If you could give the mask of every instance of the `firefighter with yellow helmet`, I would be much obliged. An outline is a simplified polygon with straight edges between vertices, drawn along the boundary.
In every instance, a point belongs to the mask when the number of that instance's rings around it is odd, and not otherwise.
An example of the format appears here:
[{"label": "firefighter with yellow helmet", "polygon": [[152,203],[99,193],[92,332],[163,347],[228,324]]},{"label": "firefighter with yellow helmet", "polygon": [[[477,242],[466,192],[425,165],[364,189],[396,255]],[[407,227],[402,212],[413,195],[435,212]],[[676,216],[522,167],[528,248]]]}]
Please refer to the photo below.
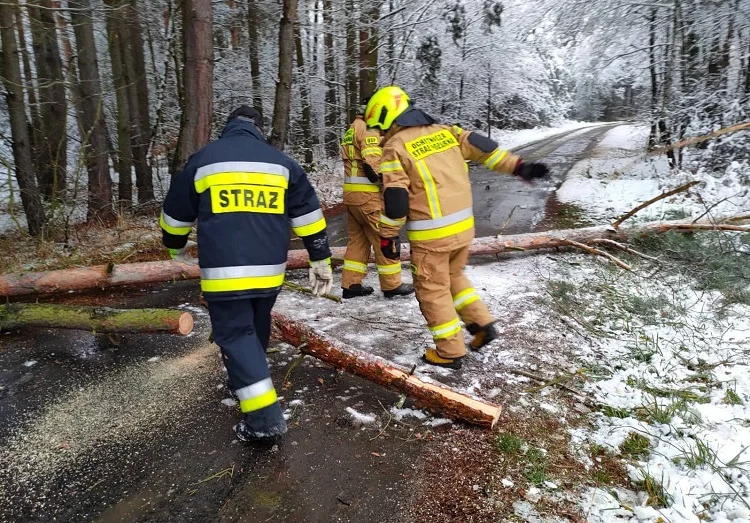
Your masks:
[{"label": "firefighter with yellow helmet", "polygon": [[381,290],[386,298],[411,294],[415,291],[411,284],[402,283],[400,260],[387,260],[379,247],[378,225],[382,207],[378,171],[382,150],[381,146],[383,139],[380,132],[375,129],[368,129],[363,118],[364,103],[359,109],[355,119],[341,140],[341,155],[343,160],[345,173],[344,184],[344,203],[347,209],[348,229],[348,242],[344,260],[342,279],[342,297],[346,299],[369,295],[375,291],[372,287],[361,285],[367,271],[371,248],[373,249]]},{"label": "firefighter with yellow helmet", "polygon": [[471,347],[476,351],[498,337],[494,319],[463,271],[469,256],[469,246],[475,234],[472,196],[466,160],[484,164],[489,169],[518,176],[527,181],[547,176],[550,170],[542,163],[525,163],[521,158],[502,149],[491,139],[478,133],[466,131],[457,126],[443,125],[412,105],[407,94],[397,86],[389,86],[379,90],[370,98],[365,111],[366,126],[386,133],[379,171],[382,177],[384,207],[380,220],[381,249],[387,259],[400,260],[400,244],[397,232],[405,225],[410,244],[413,279],[417,298],[434,340],[435,347],[427,349],[423,358],[428,364],[460,370],[466,351],[459,316],[473,336]]}]

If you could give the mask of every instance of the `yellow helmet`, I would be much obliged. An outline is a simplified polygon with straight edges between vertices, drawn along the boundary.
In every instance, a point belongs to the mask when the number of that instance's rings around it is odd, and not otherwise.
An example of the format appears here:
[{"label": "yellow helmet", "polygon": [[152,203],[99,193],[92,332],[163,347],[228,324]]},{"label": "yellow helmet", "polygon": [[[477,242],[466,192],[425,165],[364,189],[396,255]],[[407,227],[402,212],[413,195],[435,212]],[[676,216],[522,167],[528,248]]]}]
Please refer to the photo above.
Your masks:
[{"label": "yellow helmet", "polygon": [[368,127],[380,129],[386,131],[391,127],[396,118],[406,110],[410,104],[410,98],[400,87],[394,86],[388,86],[378,90],[370,97],[365,110],[365,121]]}]

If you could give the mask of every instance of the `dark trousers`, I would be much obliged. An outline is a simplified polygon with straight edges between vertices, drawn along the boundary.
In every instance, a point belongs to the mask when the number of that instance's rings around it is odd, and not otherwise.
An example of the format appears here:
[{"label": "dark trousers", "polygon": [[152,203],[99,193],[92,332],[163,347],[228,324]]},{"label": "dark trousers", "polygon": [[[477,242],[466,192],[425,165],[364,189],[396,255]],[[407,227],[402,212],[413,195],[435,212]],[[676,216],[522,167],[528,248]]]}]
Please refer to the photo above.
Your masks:
[{"label": "dark trousers", "polygon": [[224,301],[209,301],[208,306],[215,341],[221,350],[231,386],[239,398],[244,421],[247,428],[259,437],[280,435],[286,432],[286,425],[270,375],[265,353],[269,342],[271,327],[271,312],[277,296],[258,298],[246,298]]}]

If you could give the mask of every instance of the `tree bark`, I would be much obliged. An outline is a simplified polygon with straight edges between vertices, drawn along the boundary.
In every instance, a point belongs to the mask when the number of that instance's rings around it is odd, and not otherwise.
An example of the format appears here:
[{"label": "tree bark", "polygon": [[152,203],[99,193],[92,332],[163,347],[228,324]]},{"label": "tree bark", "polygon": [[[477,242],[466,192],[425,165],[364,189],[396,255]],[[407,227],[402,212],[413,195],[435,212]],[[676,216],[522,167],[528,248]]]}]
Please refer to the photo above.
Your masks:
[{"label": "tree bark", "polygon": [[356,15],[356,5],[354,0],[346,0],[346,47],[345,60],[346,82],[346,112],[347,124],[354,120],[360,99],[358,89],[359,81],[361,81],[361,71],[358,71],[361,49],[358,45],[357,38]]},{"label": "tree bark", "polygon": [[212,6],[210,0],[184,0],[182,4],[183,21],[184,105],[180,134],[172,168],[173,177],[179,172],[193,153],[208,143],[211,136],[213,105],[213,63]]},{"label": "tree bark", "polygon": [[117,130],[118,140],[117,169],[119,181],[117,198],[119,210],[125,210],[131,207],[133,202],[133,190],[132,177],[133,155],[131,143],[130,114],[128,103],[128,80],[124,71],[123,64],[122,50],[124,45],[122,41],[124,37],[122,29],[123,19],[123,14],[114,0],[105,0],[106,9],[105,14],[107,28],[110,59],[115,90],[117,114]]},{"label": "tree bark", "polygon": [[15,174],[20,190],[22,203],[27,220],[29,232],[32,236],[42,236],[46,219],[41,197],[37,184],[34,163],[32,157],[31,138],[25,110],[23,83],[19,62],[19,52],[15,31],[15,9],[12,3],[0,3],[0,37],[2,41],[2,75],[6,90],[6,99],[10,123],[15,167]]},{"label": "tree bark", "polygon": [[378,46],[379,42],[378,27],[378,20],[380,13],[380,0],[376,1],[372,1],[362,5],[362,26],[360,29],[360,47],[359,51],[360,67],[359,78],[360,76],[359,95],[359,99],[362,100],[369,98],[375,91],[377,87],[378,73]]},{"label": "tree bark", "polygon": [[[0,274],[0,297],[24,296],[65,292],[136,284],[140,285],[174,280],[197,279],[201,276],[199,267],[171,261],[155,261],[118,265],[105,265],[31,273]],[[750,226],[728,225],[729,219],[726,224],[715,224],[708,222],[693,223],[689,221],[655,222],[633,225],[624,225],[615,230],[609,225],[575,229],[551,231],[475,239],[469,247],[470,256],[495,255],[503,252],[528,251],[565,247],[570,240],[583,243],[601,239],[618,240],[673,231],[689,233],[701,230],[724,230],[750,233]],[[309,268],[307,250],[289,250],[286,268],[290,270]],[[346,247],[333,247],[332,254],[333,259],[343,259]],[[410,245],[403,244],[401,261],[408,261],[410,257]]]},{"label": "tree bark", "polygon": [[333,37],[332,0],[323,0],[323,26],[325,31],[324,42],[324,77],[328,80],[326,85],[325,104],[325,132],[324,139],[326,152],[331,156],[337,156],[339,151],[338,134],[338,121],[339,109],[337,103],[336,86],[333,80],[336,76],[335,65],[335,54]]},{"label": "tree bark", "polygon": [[15,330],[25,328],[56,328],[92,331],[99,333],[118,333],[141,332],[145,333],[164,332],[185,336],[193,330],[193,319],[191,314],[182,310],[159,309],[115,309],[100,307],[71,306],[47,304],[7,304],[0,307],[0,331]]},{"label": "tree bark", "polygon": [[[42,156],[40,146],[42,141],[41,132],[41,121],[39,113],[39,106],[27,45],[24,26],[24,22],[20,5],[17,2],[15,12],[16,28],[24,81],[25,79],[25,92],[28,99],[29,112],[31,116],[30,129],[30,141],[38,187],[43,197],[51,196],[52,189],[51,184],[45,184],[43,172],[45,168],[41,161]],[[37,68],[37,78],[41,74]],[[32,24],[34,19],[29,14]],[[35,44],[31,44],[34,49]]]},{"label": "tree bark", "polygon": [[286,143],[289,120],[294,52],[294,26],[297,14],[297,0],[284,0],[282,16],[279,28],[279,45],[278,76],[276,87],[272,128],[269,139],[269,143],[282,150]]},{"label": "tree bark", "polygon": [[302,144],[304,151],[304,160],[307,165],[312,164],[314,159],[313,155],[314,137],[312,127],[311,102],[305,65],[301,34],[300,24],[298,20],[294,25],[295,35],[296,58],[302,108],[301,116],[302,138]]},{"label": "tree bark", "polygon": [[53,5],[50,0],[31,0],[27,6],[30,18],[34,51],[36,64],[39,100],[39,122],[35,125],[36,143],[36,155],[41,190],[44,195],[54,199],[65,195],[67,176],[67,103],[64,78]]},{"label": "tree bark", "polygon": [[126,0],[123,6],[125,17],[123,27],[124,34],[122,52],[122,61],[129,88],[128,93],[132,151],[135,170],[136,186],[139,205],[154,201],[153,179],[151,167],[148,161],[148,153],[151,136],[151,127],[149,109],[149,94],[145,61],[145,52],[138,7],[135,0]]},{"label": "tree bark", "polygon": [[256,0],[248,0],[248,39],[252,84],[252,94],[253,106],[263,114],[263,109],[261,89],[260,64],[260,43],[261,21],[262,17],[259,14]]},{"label": "tree bark", "polygon": [[347,345],[301,323],[292,320],[278,313],[272,313],[273,324],[285,342],[300,347],[300,351],[315,357],[337,368],[410,396],[418,407],[445,416],[492,429],[498,420],[502,410],[500,406],[484,402],[470,397],[444,385],[424,382],[419,377],[411,375],[409,371],[379,357]]},{"label": "tree bark", "polygon": [[107,224],[116,218],[113,205],[112,183],[109,171],[107,133],[104,116],[104,108],[99,75],[97,52],[95,41],[90,0],[69,0],[71,22],[73,26],[78,54],[77,59],[79,76],[80,112],[78,116],[88,174],[88,204],[87,217],[88,221],[97,220]]}]

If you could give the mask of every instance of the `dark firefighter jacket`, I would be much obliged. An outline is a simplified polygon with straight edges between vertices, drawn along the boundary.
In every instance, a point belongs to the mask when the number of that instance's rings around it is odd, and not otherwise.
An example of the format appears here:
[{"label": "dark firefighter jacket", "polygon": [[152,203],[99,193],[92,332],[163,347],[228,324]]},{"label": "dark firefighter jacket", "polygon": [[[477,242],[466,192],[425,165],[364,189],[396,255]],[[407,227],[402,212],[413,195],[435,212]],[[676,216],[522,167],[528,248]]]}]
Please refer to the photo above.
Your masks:
[{"label": "dark firefighter jacket", "polygon": [[243,118],[235,118],[226,125],[219,139],[209,144],[191,156],[181,173],[173,180],[164,203],[160,221],[165,247],[173,249],[185,247],[194,220],[198,221],[199,260],[203,295],[208,300],[234,299],[250,295],[265,296],[277,293],[283,284],[290,236],[289,226],[302,238],[313,262],[331,257],[325,222],[316,193],[299,165],[280,151],[266,143],[261,133],[251,121]]}]

